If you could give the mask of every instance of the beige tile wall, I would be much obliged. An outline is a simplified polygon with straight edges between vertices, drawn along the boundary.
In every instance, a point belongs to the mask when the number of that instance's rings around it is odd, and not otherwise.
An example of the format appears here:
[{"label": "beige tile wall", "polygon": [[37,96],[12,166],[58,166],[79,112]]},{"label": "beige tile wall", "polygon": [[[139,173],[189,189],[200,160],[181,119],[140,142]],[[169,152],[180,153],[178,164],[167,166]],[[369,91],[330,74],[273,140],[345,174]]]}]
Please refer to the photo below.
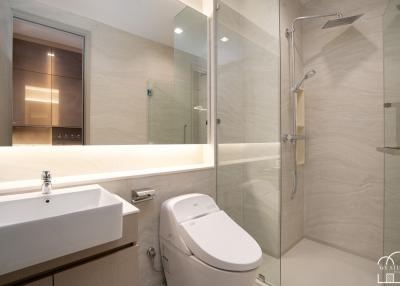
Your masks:
[{"label": "beige tile wall", "polygon": [[363,256],[375,259],[381,256],[383,244],[383,155],[374,149],[383,145],[383,82],[382,17],[387,1],[377,0],[330,1],[326,0],[311,0],[305,6],[304,13],[312,15],[341,10],[345,15],[366,14],[353,25],[326,30],[319,29],[325,21],[310,21],[303,25],[303,50],[305,70],[316,69],[317,75],[306,83],[306,117],[307,153],[304,177],[305,201],[305,236]]},{"label": "beige tile wall", "polygon": [[[202,70],[207,71],[207,60],[182,51],[163,46],[165,50],[168,49],[169,56],[167,57],[154,53],[150,55],[148,62],[151,62],[150,66],[149,78],[151,79],[154,93],[149,99],[148,104],[149,113],[147,118],[149,129],[149,142],[157,144],[161,143],[168,144],[201,143],[198,141],[194,141],[194,123],[192,117],[197,111],[193,110],[194,103],[193,101],[196,96],[196,91],[194,87],[194,77],[193,72],[197,70]],[[204,125],[201,131],[206,132],[208,128]],[[204,94],[203,100],[207,101],[207,96]],[[166,61],[164,65],[160,66],[163,60]],[[205,89],[208,83],[205,82]],[[206,139],[203,143],[207,143]],[[198,133],[201,130],[197,129]]]},{"label": "beige tile wall", "polygon": [[150,73],[148,63],[155,53],[159,59],[159,66],[168,74],[172,74],[172,49],[142,38],[100,23],[96,23],[96,28],[91,31],[89,57],[90,55],[90,86],[89,101],[87,112],[90,117],[85,129],[89,133],[88,144],[131,144],[146,144],[148,140],[147,130],[148,104],[148,98],[146,94],[146,83]]}]

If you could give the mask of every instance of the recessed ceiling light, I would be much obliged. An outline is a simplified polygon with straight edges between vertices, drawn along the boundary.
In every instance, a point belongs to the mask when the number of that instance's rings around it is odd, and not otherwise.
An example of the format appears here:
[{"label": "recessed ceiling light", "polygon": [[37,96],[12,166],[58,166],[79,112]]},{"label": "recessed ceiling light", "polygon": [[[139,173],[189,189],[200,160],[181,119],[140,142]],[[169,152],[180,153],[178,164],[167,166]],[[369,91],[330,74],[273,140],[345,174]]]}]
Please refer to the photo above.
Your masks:
[{"label": "recessed ceiling light", "polygon": [[56,55],[54,53],[48,52],[48,54],[47,55],[51,57],[54,57]]},{"label": "recessed ceiling light", "polygon": [[224,38],[223,36],[220,40],[223,42],[228,42],[229,40],[229,38],[224,36]]},{"label": "recessed ceiling light", "polygon": [[178,27],[176,27],[174,31],[176,34],[180,34],[183,33],[183,29],[182,29]]}]

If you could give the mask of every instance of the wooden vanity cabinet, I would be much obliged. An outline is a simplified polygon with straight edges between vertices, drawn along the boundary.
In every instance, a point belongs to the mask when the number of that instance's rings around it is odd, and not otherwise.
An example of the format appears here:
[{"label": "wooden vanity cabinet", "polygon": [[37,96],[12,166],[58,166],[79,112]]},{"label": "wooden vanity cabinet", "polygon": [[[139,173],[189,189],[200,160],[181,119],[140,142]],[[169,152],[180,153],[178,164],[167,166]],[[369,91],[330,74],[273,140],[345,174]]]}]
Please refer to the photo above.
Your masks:
[{"label": "wooden vanity cabinet", "polygon": [[138,268],[138,263],[137,259],[138,251],[138,246],[132,246],[132,247],[119,251],[113,254],[67,270],[54,274],[54,286],[108,286],[112,285],[121,286],[137,286]]},{"label": "wooden vanity cabinet", "polygon": [[137,276],[138,278],[138,246],[132,246],[105,256],[59,272],[55,272],[53,275],[22,285],[25,286],[103,286],[109,286],[113,285],[118,286],[138,286]]}]

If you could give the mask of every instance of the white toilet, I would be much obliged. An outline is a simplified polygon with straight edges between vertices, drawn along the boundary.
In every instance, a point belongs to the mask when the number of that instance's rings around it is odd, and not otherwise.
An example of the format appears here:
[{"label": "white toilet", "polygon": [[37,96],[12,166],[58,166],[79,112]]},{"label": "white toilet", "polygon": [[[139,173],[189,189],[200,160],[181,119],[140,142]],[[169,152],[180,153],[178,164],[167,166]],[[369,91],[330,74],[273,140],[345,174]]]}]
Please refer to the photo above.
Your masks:
[{"label": "white toilet", "polygon": [[224,211],[220,210],[212,198],[206,195],[198,194],[189,194],[169,199],[163,203],[160,216],[160,244],[162,260],[168,286],[250,286],[254,285],[258,267],[262,261],[262,251],[256,241],[227,215]]}]

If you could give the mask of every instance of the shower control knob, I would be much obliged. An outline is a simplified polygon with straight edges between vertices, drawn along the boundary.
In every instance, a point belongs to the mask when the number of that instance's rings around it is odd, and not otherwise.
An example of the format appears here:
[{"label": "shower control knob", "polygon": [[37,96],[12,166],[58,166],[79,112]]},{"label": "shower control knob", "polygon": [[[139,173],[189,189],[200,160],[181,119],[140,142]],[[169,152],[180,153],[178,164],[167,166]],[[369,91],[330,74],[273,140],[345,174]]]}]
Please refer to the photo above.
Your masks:
[{"label": "shower control knob", "polygon": [[299,140],[305,140],[305,136],[303,135],[290,134],[286,134],[282,136],[282,141],[284,142],[288,142],[293,143],[298,141]]}]

